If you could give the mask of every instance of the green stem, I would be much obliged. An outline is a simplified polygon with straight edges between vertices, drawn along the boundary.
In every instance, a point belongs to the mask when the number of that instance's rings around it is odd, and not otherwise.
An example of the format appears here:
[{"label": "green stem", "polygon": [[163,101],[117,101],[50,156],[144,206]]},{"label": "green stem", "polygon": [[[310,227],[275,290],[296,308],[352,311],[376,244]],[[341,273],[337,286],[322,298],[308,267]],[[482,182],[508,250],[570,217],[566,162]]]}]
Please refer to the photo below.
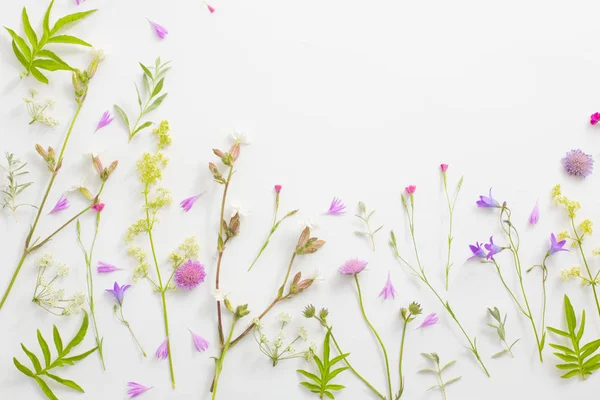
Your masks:
[{"label": "green stem", "polygon": [[141,351],[144,357],[147,357],[147,355],[137,338],[132,329],[129,323],[124,317],[123,312],[123,307],[120,303],[119,308],[119,309],[121,317],[120,318],[117,316],[125,325],[128,329],[134,340]]},{"label": "green stem", "polygon": [[515,295],[508,286],[503,276],[500,268],[498,264],[495,260],[493,260],[502,283],[504,286],[506,290],[512,298],[515,303],[518,307],[521,312],[528,318],[530,318],[530,315],[524,309],[521,305],[519,301],[517,299]]},{"label": "green stem", "polygon": [[[402,395],[404,390],[405,384],[404,378],[402,372],[402,365],[404,348],[405,338],[408,323],[409,322],[405,321],[402,333],[401,344],[400,348],[399,361],[399,367],[400,387],[398,396],[398,400]],[[407,321],[411,316],[410,314],[407,318]]]},{"label": "green stem", "polygon": [[216,399],[217,392],[220,375],[222,370],[225,357],[228,349],[230,345],[237,319],[234,317],[229,333],[228,337],[225,343],[220,356],[218,360],[216,361],[215,366],[215,375],[212,387],[212,400]]},{"label": "green stem", "polygon": [[443,176],[444,190],[447,201],[447,203],[449,214],[449,225],[448,244],[446,265],[445,272],[445,288],[447,292],[449,288],[449,273],[451,266],[450,262],[451,256],[452,233],[453,223],[453,214],[458,194],[458,192],[456,196],[453,203],[451,203],[447,187],[447,181],[446,174],[444,171]]},{"label": "green stem", "polygon": [[384,355],[386,370],[388,385],[389,399],[393,399],[393,394],[392,390],[391,379],[388,355],[384,344],[378,333],[367,317],[364,307],[362,295],[357,273],[354,276],[358,292],[359,301],[362,314],[366,322],[376,337],[381,347],[382,351]]},{"label": "green stem", "polygon": [[587,259],[583,250],[582,243],[583,235],[581,236],[579,235],[575,226],[574,219],[575,218],[571,217],[571,223],[573,231],[576,237],[576,242],[584,263],[587,272],[590,279],[590,285],[592,288],[593,293],[598,313],[600,316],[600,304],[597,293],[595,280],[592,276],[592,274],[588,264]]}]

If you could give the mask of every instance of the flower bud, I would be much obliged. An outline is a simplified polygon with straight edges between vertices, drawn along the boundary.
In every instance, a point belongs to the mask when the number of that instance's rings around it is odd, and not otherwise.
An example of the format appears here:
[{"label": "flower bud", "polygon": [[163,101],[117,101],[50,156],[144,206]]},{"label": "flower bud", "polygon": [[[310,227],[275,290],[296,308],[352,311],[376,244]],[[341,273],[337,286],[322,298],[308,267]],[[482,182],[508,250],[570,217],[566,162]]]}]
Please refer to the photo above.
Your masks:
[{"label": "flower bud", "polygon": [[213,149],[213,153],[218,157],[222,159],[225,159],[226,157],[225,153],[218,149]]},{"label": "flower bud", "polygon": [[80,192],[87,200],[92,201],[94,200],[94,197],[88,189],[82,186],[78,188]]},{"label": "flower bud", "polygon": [[118,165],[118,160],[115,160],[109,165],[108,170],[108,176],[110,176],[115,170]]},{"label": "flower bud", "polygon": [[233,145],[230,150],[230,154],[232,159],[232,161],[236,161],[238,158],[240,154],[240,147],[239,143],[237,143]]},{"label": "flower bud", "polygon": [[60,159],[57,166],[55,167],[53,172],[57,173],[61,168],[62,167],[63,159]]},{"label": "flower bud", "polygon": [[226,297],[224,300],[225,307],[232,313],[236,313],[235,312],[231,304],[230,300]]},{"label": "flower bud", "polygon": [[45,160],[47,159],[48,155],[48,154],[44,148],[39,144],[36,144],[35,147],[35,149],[40,156]]},{"label": "flower bud", "polygon": [[89,66],[87,76],[88,74],[88,79],[91,79],[95,74],[97,70],[99,62],[101,59],[101,57],[96,56],[92,61]]},{"label": "flower bud", "polygon": [[322,308],[319,313],[319,316],[321,320],[326,321],[326,319],[329,313],[327,308]]},{"label": "flower bud", "polygon": [[73,71],[72,76],[72,82],[76,95],[82,91],[82,85],[79,79],[79,77],[77,71]]},{"label": "flower bud", "polygon": [[250,312],[248,309],[248,304],[244,304],[244,305],[237,306],[237,307],[234,314],[234,318],[236,319],[240,319],[249,314]]},{"label": "flower bud", "polygon": [[100,176],[102,176],[104,169],[103,165],[99,157],[92,155],[92,160],[95,168]]},{"label": "flower bud", "polygon": [[316,311],[315,307],[311,304],[308,304],[303,311],[303,313],[304,317],[309,318],[315,317]]},{"label": "flower bud", "polygon": [[299,283],[296,287],[296,293],[300,293],[305,290],[307,289],[313,284],[314,280],[312,279],[306,279],[299,282]]},{"label": "flower bud", "polygon": [[228,236],[235,236],[239,233],[240,223],[240,217],[238,212],[236,212],[236,214],[230,219],[229,226],[227,230],[228,234]]},{"label": "flower bud", "polygon": [[420,315],[422,312],[422,308],[419,303],[414,302],[409,305],[408,309],[411,314],[417,316],[415,315]]},{"label": "flower bud", "polygon": [[52,147],[48,147],[48,157],[47,155],[48,160],[54,161],[55,159],[55,151]]},{"label": "flower bud", "polygon": [[301,272],[298,272],[294,277],[291,284],[293,288],[293,286],[297,285],[301,278]]},{"label": "flower bud", "polygon": [[302,248],[305,246],[310,236],[310,229],[309,227],[305,227],[300,236],[297,245],[297,249]]},{"label": "flower bud", "polygon": [[217,182],[221,184],[225,184],[226,182],[225,180],[218,169],[214,163],[210,162],[209,165],[209,169],[213,175],[214,180]]}]

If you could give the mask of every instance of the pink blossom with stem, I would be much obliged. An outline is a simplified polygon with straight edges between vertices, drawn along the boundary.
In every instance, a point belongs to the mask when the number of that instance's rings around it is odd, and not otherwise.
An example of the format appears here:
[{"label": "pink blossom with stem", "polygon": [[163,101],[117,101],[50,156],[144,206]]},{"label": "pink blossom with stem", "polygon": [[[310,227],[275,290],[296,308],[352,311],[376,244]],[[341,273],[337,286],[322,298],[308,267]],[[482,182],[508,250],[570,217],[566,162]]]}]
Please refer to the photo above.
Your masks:
[{"label": "pink blossom with stem", "polygon": [[164,39],[167,35],[169,33],[167,29],[163,26],[155,22],[148,19],[148,20],[154,29],[157,35],[160,39]]},{"label": "pink blossom with stem", "polygon": [[424,320],[418,328],[422,328],[434,325],[438,323],[439,319],[436,314],[437,313],[432,313],[428,315],[427,315]]},{"label": "pink blossom with stem", "polygon": [[157,350],[155,354],[156,358],[161,359],[165,359],[168,357],[169,353],[169,347],[168,338],[166,338],[161,344]]},{"label": "pink blossom with stem", "polygon": [[49,214],[53,214],[61,211],[66,209],[70,206],[68,198],[61,196],[55,205],[49,213]]},{"label": "pink blossom with stem", "polygon": [[397,294],[397,293],[392,283],[391,278],[389,270],[388,273],[387,280],[385,285],[379,294],[379,297],[383,296],[385,301],[386,300],[390,298],[395,299]]},{"label": "pink blossom with stem", "polygon": [[93,209],[98,212],[102,212],[105,207],[105,203],[97,203],[92,206],[92,210]]},{"label": "pink blossom with stem", "polygon": [[349,259],[338,269],[339,273],[345,275],[356,275],[366,268],[368,262],[363,260],[355,259]]},{"label": "pink blossom with stem", "polygon": [[591,125],[595,125],[599,123],[597,122],[600,122],[600,113],[598,112],[594,113],[590,116],[590,123]]},{"label": "pink blossom with stem", "polygon": [[276,193],[276,194],[280,194],[280,193],[282,189],[282,185],[278,185],[280,184],[276,185],[275,184],[274,189]]},{"label": "pink blossom with stem", "polygon": [[413,195],[415,193],[416,189],[416,185],[410,185],[406,187],[405,190],[408,195]]},{"label": "pink blossom with stem", "polygon": [[135,397],[139,396],[149,390],[153,388],[154,387],[148,387],[142,384],[135,382],[128,382],[127,385],[128,388],[127,393],[130,396],[129,399],[135,398]]},{"label": "pink blossom with stem", "polygon": [[341,199],[334,197],[332,201],[329,210],[326,212],[330,215],[341,215],[345,213],[346,206],[342,201]]},{"label": "pink blossom with stem", "polygon": [[442,172],[446,172],[448,169],[449,165],[447,164],[440,164],[440,168]]},{"label": "pink blossom with stem", "polygon": [[105,111],[97,125],[96,129],[94,133],[100,129],[104,128],[105,127],[111,123],[114,119],[111,115],[109,111]]}]

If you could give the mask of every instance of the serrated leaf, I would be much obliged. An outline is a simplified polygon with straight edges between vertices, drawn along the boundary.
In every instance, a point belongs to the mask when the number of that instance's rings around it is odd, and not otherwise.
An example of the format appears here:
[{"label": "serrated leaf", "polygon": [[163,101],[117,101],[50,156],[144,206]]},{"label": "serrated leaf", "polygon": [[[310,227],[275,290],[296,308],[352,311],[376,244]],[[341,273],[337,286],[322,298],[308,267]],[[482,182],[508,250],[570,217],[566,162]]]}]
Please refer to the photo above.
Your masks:
[{"label": "serrated leaf", "polygon": [[33,67],[31,67],[30,71],[33,76],[39,81],[43,83],[48,84],[48,80],[46,76],[41,73],[37,68]]},{"label": "serrated leaf", "polygon": [[22,53],[17,47],[14,40],[12,42],[12,48],[15,55],[17,59],[21,64],[21,65],[25,67],[28,72],[29,70],[29,66],[28,61]]},{"label": "serrated leaf", "polygon": [[37,339],[43,354],[46,367],[50,366],[51,358],[50,350],[46,341],[43,337],[39,329],[37,331]]},{"label": "serrated leaf", "polygon": [[143,129],[148,127],[152,125],[152,123],[151,121],[147,121],[145,122],[132,132],[132,136],[134,135]]},{"label": "serrated leaf", "polygon": [[50,36],[54,35],[60,30],[66,26],[74,23],[79,21],[96,12],[97,9],[87,11],[70,14],[58,19],[51,31]]},{"label": "serrated leaf", "polygon": [[348,367],[342,367],[337,369],[336,369],[328,374],[327,378],[327,382],[331,381],[332,379],[342,372],[350,368]]},{"label": "serrated leaf", "polygon": [[115,104],[114,107],[117,111],[125,123],[129,131],[130,123],[127,114],[126,115],[125,111]]},{"label": "serrated leaf", "polygon": [[167,97],[168,93],[165,93],[157,98],[146,108],[145,113],[148,113],[154,110],[159,107],[166,97]]},{"label": "serrated leaf", "polygon": [[63,385],[71,388],[82,393],[85,393],[84,389],[79,386],[78,384],[73,381],[61,378],[57,376],[48,373],[45,374],[50,378]]},{"label": "serrated leaf", "polygon": [[158,82],[154,88],[153,93],[152,91],[151,98],[152,98],[159,94],[162,90],[164,83],[164,78],[161,78]]},{"label": "serrated leaf", "polygon": [[316,363],[318,368],[321,375],[322,376],[323,376],[325,371],[323,363],[317,355],[314,356],[315,363]]},{"label": "serrated leaf", "polygon": [[585,370],[594,365],[600,362],[600,354],[598,354],[596,355],[585,362],[582,367]]},{"label": "serrated leaf", "polygon": [[59,400],[48,386],[42,379],[37,376],[33,376],[34,379],[38,384],[46,396],[51,400]]},{"label": "serrated leaf", "polygon": [[600,339],[598,339],[583,346],[580,350],[580,354],[582,354],[582,358],[586,358],[597,350],[600,346]]},{"label": "serrated leaf", "polygon": [[43,370],[42,369],[41,364],[39,360],[35,354],[30,351],[21,343],[21,347],[32,363],[37,374],[38,373]]},{"label": "serrated leaf", "polygon": [[69,35],[58,35],[60,36],[55,36],[48,39],[48,43],[61,44],[71,44],[80,45],[88,47],[92,47],[93,46],[89,43],[76,37]]},{"label": "serrated leaf", "polygon": [[21,372],[27,376],[32,377],[34,376],[34,373],[29,369],[23,365],[15,358],[13,358],[13,362],[16,368]]},{"label": "serrated leaf", "polygon": [[30,23],[28,15],[25,7],[23,7],[22,12],[22,20],[24,28],[25,33],[29,40],[34,50],[36,49],[38,42],[37,36]]},{"label": "serrated leaf", "polygon": [[344,354],[337,356],[330,361],[329,364],[331,366],[335,364],[344,359],[350,355],[350,353],[344,353]]},{"label": "serrated leaf", "polygon": [[72,348],[77,346],[84,338],[87,332],[88,327],[89,323],[89,319],[88,315],[86,311],[84,311],[84,317],[81,325],[80,328],[75,336],[64,349],[64,353],[67,355]]}]

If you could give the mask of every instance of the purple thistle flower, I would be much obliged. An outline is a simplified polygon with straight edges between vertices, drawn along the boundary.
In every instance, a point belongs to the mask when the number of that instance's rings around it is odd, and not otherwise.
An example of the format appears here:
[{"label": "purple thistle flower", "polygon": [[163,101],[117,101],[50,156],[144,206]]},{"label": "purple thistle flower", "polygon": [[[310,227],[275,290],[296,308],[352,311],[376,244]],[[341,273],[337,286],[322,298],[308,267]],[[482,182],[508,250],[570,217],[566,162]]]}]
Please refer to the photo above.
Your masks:
[{"label": "purple thistle flower", "polygon": [[139,383],[135,382],[128,382],[127,384],[128,388],[127,393],[130,397],[129,396],[130,399],[138,396],[153,388],[154,387],[148,387]]},{"label": "purple thistle flower", "polygon": [[566,239],[559,242],[557,242],[556,236],[552,232],[550,236],[551,245],[549,250],[548,251],[548,255],[552,255],[560,251],[570,251],[567,249],[563,248],[566,243]]},{"label": "purple thistle flower", "polygon": [[159,24],[148,19],[152,26],[155,30],[157,35],[160,39],[164,39],[167,35],[168,34],[168,30],[163,26]]},{"label": "purple thistle flower", "polygon": [[388,270],[388,275],[387,280],[385,285],[379,294],[379,297],[383,296],[385,301],[389,298],[395,299],[397,293],[392,283],[390,273]]},{"label": "purple thistle flower", "polygon": [[529,218],[529,222],[531,225],[535,225],[538,223],[539,219],[539,205],[537,201],[532,211]]},{"label": "purple thistle flower", "polygon": [[168,357],[169,353],[169,345],[168,338],[166,338],[162,343],[157,350],[155,354],[157,359],[165,359]]},{"label": "purple thistle flower", "polygon": [[203,282],[206,276],[204,265],[198,261],[189,259],[175,271],[174,280],[177,286],[178,287],[185,290],[190,290],[194,288],[199,284]]},{"label": "purple thistle flower", "polygon": [[479,200],[476,203],[478,207],[485,208],[499,208],[500,206],[498,202],[492,196],[492,189],[490,188],[489,192],[489,196],[490,197],[481,195]]},{"label": "purple thistle flower", "polygon": [[489,244],[485,244],[485,249],[489,251],[486,257],[488,259],[492,259],[493,261],[493,256],[496,254],[500,253],[504,248],[497,245],[493,243],[493,237],[490,237],[490,242]]},{"label": "purple thistle flower", "polygon": [[53,208],[49,213],[50,214],[56,213],[66,209],[70,206],[68,198],[61,196],[54,207]]},{"label": "purple thistle flower", "polygon": [[566,153],[566,156],[562,160],[564,168],[569,175],[585,177],[591,174],[593,169],[593,165],[594,161],[591,155],[585,153],[579,149],[575,149]]},{"label": "purple thistle flower", "polygon": [[195,333],[190,329],[188,328],[192,336],[195,349],[199,352],[203,352],[207,350],[209,347],[209,343],[206,339]]},{"label": "purple thistle flower", "polygon": [[123,270],[111,264],[106,263],[102,261],[98,261],[97,264],[97,272],[103,274],[111,273],[118,270]]},{"label": "purple thistle flower", "polygon": [[114,289],[105,289],[105,292],[108,292],[112,294],[117,302],[121,305],[122,305],[123,300],[125,291],[129,288],[130,288],[130,285],[125,285],[121,286],[115,281],[113,288]]},{"label": "purple thistle flower", "polygon": [[334,197],[332,201],[329,210],[326,212],[330,215],[341,215],[345,213],[346,205],[344,204],[343,203],[341,199]]},{"label": "purple thistle flower", "polygon": [[359,273],[367,266],[368,262],[363,260],[355,259],[348,259],[338,270],[340,274],[349,275],[355,275]]},{"label": "purple thistle flower", "polygon": [[109,111],[105,111],[97,125],[97,127],[94,133],[100,129],[101,129],[110,124],[114,119],[111,115]]},{"label": "purple thistle flower", "polygon": [[187,198],[180,202],[180,207],[186,212],[187,212],[192,208],[194,204],[202,194],[203,193]]},{"label": "purple thistle flower", "polygon": [[428,315],[427,315],[424,320],[418,328],[422,328],[434,325],[438,323],[439,319],[436,313],[432,313]]},{"label": "purple thistle flower", "polygon": [[469,245],[469,247],[473,255],[466,260],[471,260],[477,258],[482,259],[486,259],[486,254],[483,248],[482,247],[483,243],[476,242],[476,244],[474,245]]}]

